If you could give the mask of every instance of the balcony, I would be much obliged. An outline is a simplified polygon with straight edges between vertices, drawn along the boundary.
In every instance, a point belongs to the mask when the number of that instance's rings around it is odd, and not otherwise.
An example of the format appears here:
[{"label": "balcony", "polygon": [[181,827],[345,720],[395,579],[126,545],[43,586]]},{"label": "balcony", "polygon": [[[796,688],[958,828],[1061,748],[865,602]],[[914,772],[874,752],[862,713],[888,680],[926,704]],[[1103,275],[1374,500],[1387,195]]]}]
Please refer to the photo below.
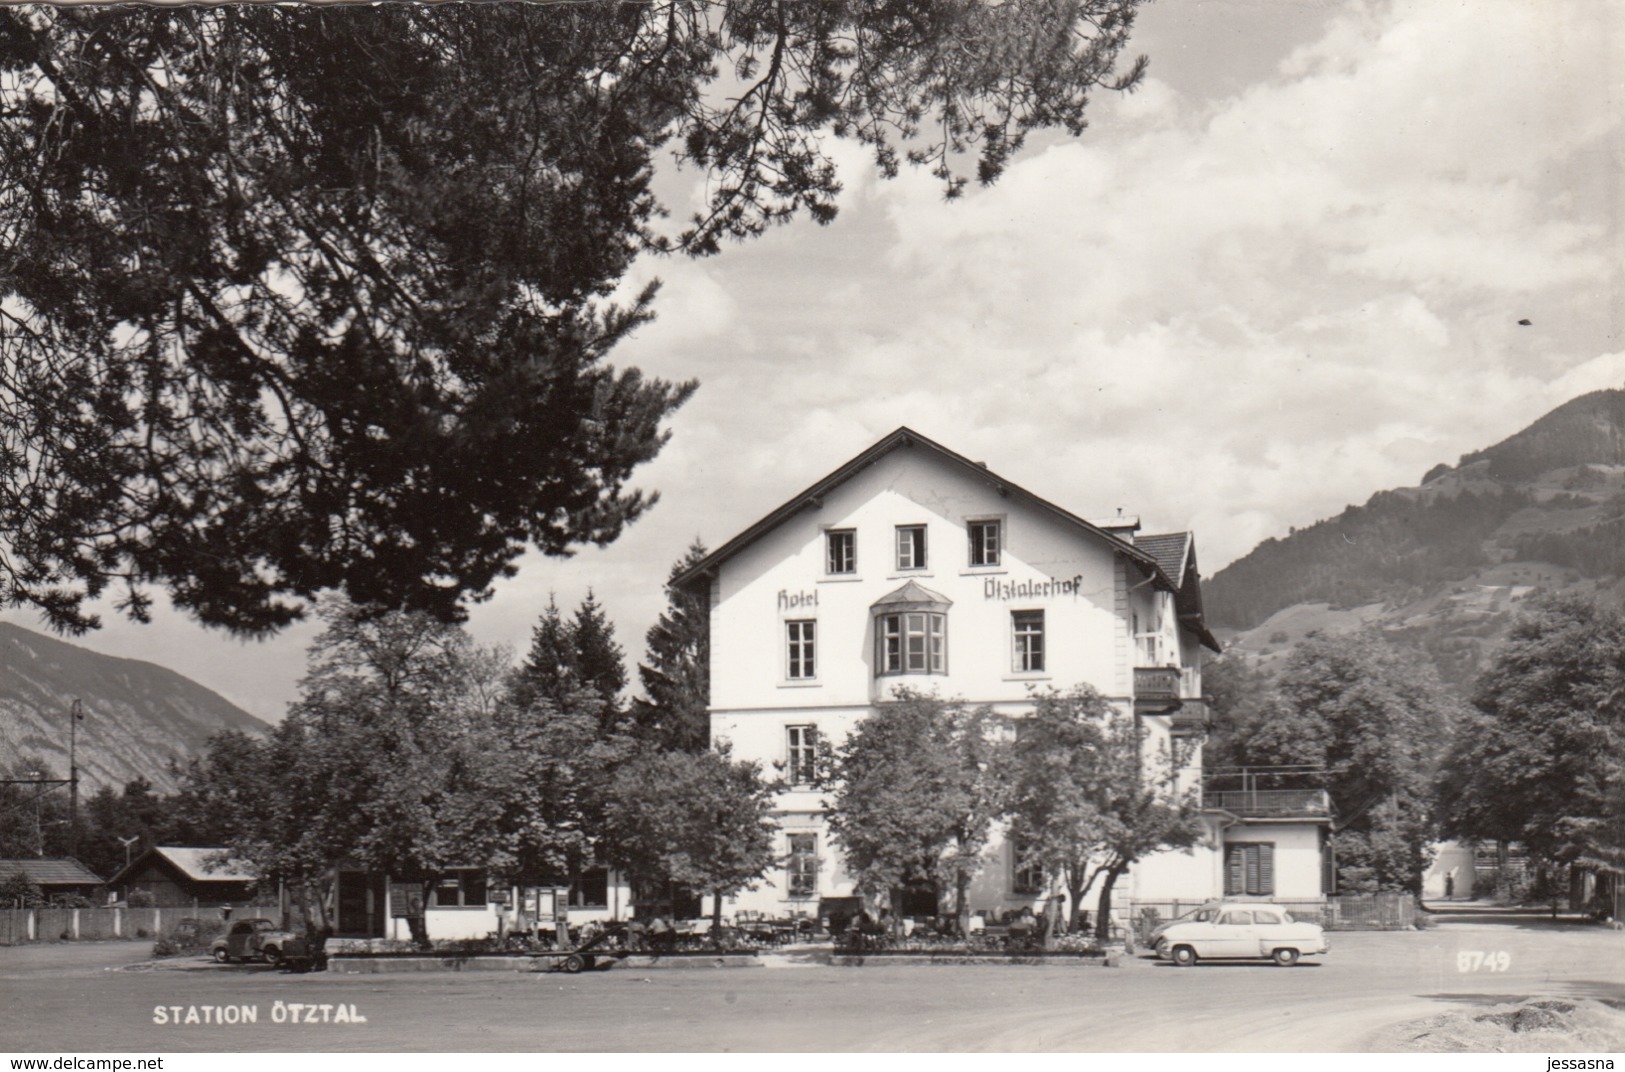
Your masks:
[{"label": "balcony", "polygon": [[1230,790],[1205,792],[1203,798],[1204,806],[1223,810],[1242,818],[1326,819],[1331,817],[1331,802],[1325,789],[1270,789],[1266,790]]},{"label": "balcony", "polygon": [[1133,672],[1135,710],[1142,714],[1161,714],[1177,710],[1181,706],[1182,692],[1182,670],[1176,666],[1136,666]]}]

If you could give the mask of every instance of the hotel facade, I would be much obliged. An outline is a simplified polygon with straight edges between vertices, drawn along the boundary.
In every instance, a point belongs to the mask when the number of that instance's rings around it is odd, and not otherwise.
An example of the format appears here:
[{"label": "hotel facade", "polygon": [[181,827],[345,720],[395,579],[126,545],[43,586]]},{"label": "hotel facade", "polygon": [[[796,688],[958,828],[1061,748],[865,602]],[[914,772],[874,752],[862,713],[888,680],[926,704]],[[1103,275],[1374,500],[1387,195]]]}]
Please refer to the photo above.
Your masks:
[{"label": "hotel facade", "polygon": [[[1201,744],[1208,718],[1201,696],[1201,651],[1219,648],[1204,622],[1194,541],[1190,533],[1142,535],[1132,517],[1091,523],[907,428],[900,428],[762,518],[674,581],[675,586],[707,594],[710,610],[711,737],[786,781],[777,803],[781,864],[757,890],[743,892],[723,907],[779,917],[816,913],[820,900],[856,892],[826,825],[821,792],[813,785],[816,749],[837,747],[859,722],[902,686],[1018,717],[1030,710],[1032,691],[1090,685],[1145,729],[1149,754],[1183,755],[1176,789],[1201,794]],[[1325,887],[1325,800],[1261,802],[1257,793],[1204,802],[1202,842],[1191,849],[1160,852],[1137,863],[1117,885],[1117,904],[1190,902],[1228,894],[1286,901],[1320,900]],[[1047,892],[1040,877],[1022,870],[1011,846],[996,836],[971,891],[972,908],[995,914],[1034,903]]]}]

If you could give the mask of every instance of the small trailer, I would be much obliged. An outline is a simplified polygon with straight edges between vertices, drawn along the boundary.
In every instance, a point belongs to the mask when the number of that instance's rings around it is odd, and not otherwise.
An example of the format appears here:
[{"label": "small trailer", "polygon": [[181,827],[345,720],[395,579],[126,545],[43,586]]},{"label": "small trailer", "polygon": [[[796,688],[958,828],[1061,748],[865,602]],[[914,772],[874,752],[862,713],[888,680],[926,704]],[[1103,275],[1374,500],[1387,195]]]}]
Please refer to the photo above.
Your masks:
[{"label": "small trailer", "polygon": [[530,954],[534,962],[551,961],[544,966],[537,962],[532,970],[542,972],[560,972],[575,974],[595,968],[598,958],[620,959],[627,955],[624,949],[615,947],[601,948],[613,935],[609,929],[603,929],[573,949],[534,952]]}]

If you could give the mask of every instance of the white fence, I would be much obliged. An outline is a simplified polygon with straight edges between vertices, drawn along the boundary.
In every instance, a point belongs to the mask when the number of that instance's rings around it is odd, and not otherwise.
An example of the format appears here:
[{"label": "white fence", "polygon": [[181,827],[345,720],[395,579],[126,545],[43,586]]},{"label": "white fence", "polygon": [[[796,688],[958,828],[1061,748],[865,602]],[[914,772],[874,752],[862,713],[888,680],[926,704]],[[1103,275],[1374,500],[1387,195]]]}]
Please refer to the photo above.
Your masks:
[{"label": "white fence", "polygon": [[146,908],[64,908],[0,909],[0,945],[14,945],[35,942],[120,939],[151,940],[170,930],[184,918],[199,918],[204,912],[217,919],[219,911],[187,907]]}]

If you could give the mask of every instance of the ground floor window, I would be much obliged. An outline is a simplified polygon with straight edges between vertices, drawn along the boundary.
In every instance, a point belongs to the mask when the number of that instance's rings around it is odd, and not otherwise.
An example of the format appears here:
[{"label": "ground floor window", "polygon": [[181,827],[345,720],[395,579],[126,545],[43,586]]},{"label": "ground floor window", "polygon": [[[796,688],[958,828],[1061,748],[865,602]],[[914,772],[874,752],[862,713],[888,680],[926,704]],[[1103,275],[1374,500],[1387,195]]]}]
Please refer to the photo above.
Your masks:
[{"label": "ground floor window", "polygon": [[441,878],[434,887],[432,906],[441,908],[454,907],[484,907],[487,903],[487,883],[484,871],[477,869],[459,869]]},{"label": "ground floor window", "polygon": [[817,835],[809,833],[793,833],[788,835],[789,853],[787,868],[789,896],[794,897],[811,897],[817,893],[818,876]]},{"label": "ground floor window", "polygon": [[1033,862],[1024,864],[1023,860],[1029,850],[1027,846],[1018,841],[1011,841],[1012,862],[1011,883],[1011,893],[1021,895],[1036,895],[1044,892],[1046,887],[1044,869],[1040,864]]},{"label": "ground floor window", "polygon": [[1273,868],[1274,843],[1266,842],[1250,843],[1229,843],[1226,848],[1225,895],[1273,895],[1275,891]]},{"label": "ground floor window", "polygon": [[606,907],[608,903],[609,872],[605,867],[585,869],[578,877],[571,890],[570,899],[570,907]]}]

